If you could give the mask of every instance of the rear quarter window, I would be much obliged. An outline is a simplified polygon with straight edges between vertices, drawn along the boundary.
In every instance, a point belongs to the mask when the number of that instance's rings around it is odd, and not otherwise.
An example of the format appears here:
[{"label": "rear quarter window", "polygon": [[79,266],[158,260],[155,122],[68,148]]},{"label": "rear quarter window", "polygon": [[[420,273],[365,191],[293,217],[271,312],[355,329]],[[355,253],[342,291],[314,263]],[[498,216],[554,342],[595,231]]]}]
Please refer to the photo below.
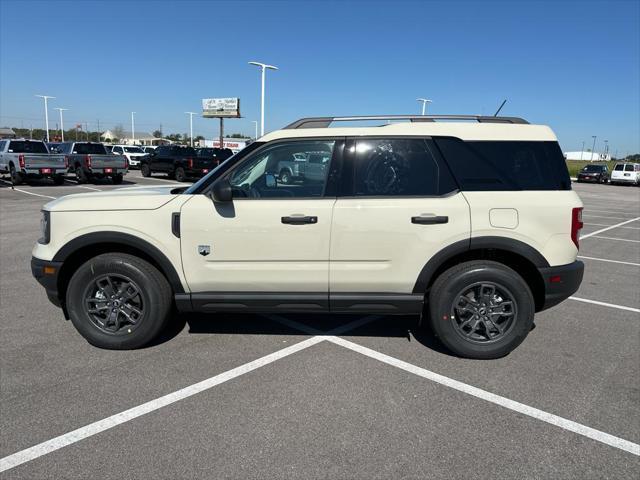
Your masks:
[{"label": "rear quarter window", "polygon": [[454,174],[462,190],[472,191],[571,190],[571,183],[564,157],[557,142],[542,141],[463,141],[457,138],[447,137],[434,138],[437,145]]}]

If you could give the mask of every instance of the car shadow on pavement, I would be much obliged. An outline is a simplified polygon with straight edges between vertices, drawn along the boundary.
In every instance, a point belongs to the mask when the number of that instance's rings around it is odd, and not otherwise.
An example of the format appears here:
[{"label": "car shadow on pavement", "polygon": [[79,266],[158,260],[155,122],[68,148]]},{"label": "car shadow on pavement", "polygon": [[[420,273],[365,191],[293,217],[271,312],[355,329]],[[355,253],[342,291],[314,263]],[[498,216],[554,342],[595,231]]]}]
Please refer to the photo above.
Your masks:
[{"label": "car shadow on pavement", "polygon": [[[189,334],[273,335],[288,336],[292,335],[309,336],[309,333],[269,318],[268,315],[234,313],[204,314],[192,313],[186,314],[174,313],[169,326],[161,336],[149,346],[157,345],[170,340],[185,330]],[[418,316],[382,316],[339,335],[347,337],[374,337],[404,339],[408,342],[417,342],[431,350],[451,356],[455,356],[433,335],[426,322],[421,323]],[[281,315],[273,315],[295,322],[327,334],[334,329],[366,317],[366,315],[338,314],[293,314]]]}]

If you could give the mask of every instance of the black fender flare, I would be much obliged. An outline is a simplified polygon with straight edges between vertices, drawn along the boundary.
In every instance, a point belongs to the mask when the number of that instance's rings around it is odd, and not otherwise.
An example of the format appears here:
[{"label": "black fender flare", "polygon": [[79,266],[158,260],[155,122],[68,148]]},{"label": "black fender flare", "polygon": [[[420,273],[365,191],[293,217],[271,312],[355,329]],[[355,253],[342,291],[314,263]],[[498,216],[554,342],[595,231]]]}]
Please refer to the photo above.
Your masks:
[{"label": "black fender flare", "polygon": [[546,268],[550,266],[548,262],[540,252],[531,246],[521,241],[506,237],[490,236],[483,236],[462,240],[454,243],[444,248],[431,257],[422,269],[414,286],[413,293],[425,293],[433,275],[442,264],[455,256],[476,250],[491,249],[506,251],[520,256],[526,259],[530,262],[537,268]]},{"label": "black fender flare", "polygon": [[168,258],[156,247],[144,240],[130,234],[112,231],[103,231],[85,234],[75,238],[63,246],[55,255],[52,261],[59,262],[63,262],[76,251],[87,246],[103,244],[117,244],[132,247],[145,253],[155,261],[166,276],[175,293],[184,293],[184,289],[179,276],[174,266]]}]

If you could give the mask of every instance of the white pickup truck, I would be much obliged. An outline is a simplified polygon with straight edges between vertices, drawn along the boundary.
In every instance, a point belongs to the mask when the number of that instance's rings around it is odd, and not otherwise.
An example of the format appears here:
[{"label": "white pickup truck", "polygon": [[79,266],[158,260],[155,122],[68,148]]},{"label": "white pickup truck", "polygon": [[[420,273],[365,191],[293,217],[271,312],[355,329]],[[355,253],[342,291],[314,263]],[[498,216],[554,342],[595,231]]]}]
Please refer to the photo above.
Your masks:
[{"label": "white pickup truck", "polygon": [[43,141],[23,139],[0,140],[0,173],[10,173],[13,184],[20,184],[29,178],[51,178],[57,186],[64,183],[64,176],[67,170],[68,166],[64,155],[51,154]]}]

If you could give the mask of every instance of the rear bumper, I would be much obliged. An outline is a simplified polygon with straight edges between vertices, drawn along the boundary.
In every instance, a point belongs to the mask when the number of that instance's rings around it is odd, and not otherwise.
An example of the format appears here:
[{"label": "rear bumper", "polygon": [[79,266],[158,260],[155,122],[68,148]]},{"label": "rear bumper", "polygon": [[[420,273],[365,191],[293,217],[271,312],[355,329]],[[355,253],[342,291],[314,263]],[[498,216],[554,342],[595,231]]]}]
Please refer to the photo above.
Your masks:
[{"label": "rear bumper", "polygon": [[21,169],[23,174],[29,177],[36,178],[48,178],[52,177],[66,174],[66,169],[63,167],[40,167],[38,168],[31,168]]},{"label": "rear bumper", "polygon": [[580,261],[576,261],[567,265],[542,268],[538,269],[544,282],[545,290],[545,295],[544,304],[541,310],[547,309],[560,303],[577,291],[582,281],[584,272],[584,264]]},{"label": "rear bumper", "polygon": [[59,297],[58,282],[59,273],[62,266],[62,262],[58,262],[42,260],[32,256],[31,263],[31,269],[33,277],[44,287],[48,297],[51,302],[58,307],[62,307],[62,303]]},{"label": "rear bumper", "polygon": [[622,177],[620,178],[612,178],[610,181],[613,183],[625,183],[634,184],[638,183],[638,180],[634,177]]}]

